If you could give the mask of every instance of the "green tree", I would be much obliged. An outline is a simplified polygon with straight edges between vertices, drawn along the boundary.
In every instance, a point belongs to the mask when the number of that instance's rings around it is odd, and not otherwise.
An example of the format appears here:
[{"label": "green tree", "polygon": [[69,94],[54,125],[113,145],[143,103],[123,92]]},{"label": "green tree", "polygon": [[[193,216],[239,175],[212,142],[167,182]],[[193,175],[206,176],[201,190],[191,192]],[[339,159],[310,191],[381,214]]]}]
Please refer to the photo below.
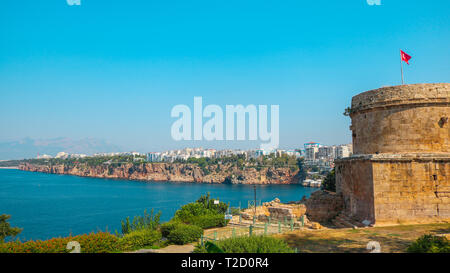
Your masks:
[{"label": "green tree", "polygon": [[11,227],[9,223],[6,221],[12,216],[4,214],[3,214],[1,215],[0,216],[0,243],[3,243],[6,237],[11,236],[17,236],[22,230],[21,228],[15,227]]},{"label": "green tree", "polygon": [[306,171],[304,167],[304,160],[303,158],[299,158],[298,160],[297,158],[297,165],[299,170],[298,174],[300,181],[303,181],[306,177]]},{"label": "green tree", "polygon": [[326,190],[334,192],[336,191],[336,184],[335,169],[332,170],[332,171],[328,173],[322,184],[322,190]]}]

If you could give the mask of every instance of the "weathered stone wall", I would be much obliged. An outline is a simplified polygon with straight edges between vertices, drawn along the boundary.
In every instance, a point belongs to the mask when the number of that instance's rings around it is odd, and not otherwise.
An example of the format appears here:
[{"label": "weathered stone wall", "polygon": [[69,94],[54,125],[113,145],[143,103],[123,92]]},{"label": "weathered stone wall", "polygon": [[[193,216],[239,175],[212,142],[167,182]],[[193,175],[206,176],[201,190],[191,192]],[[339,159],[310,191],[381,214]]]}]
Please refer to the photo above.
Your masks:
[{"label": "weathered stone wall", "polygon": [[350,128],[352,132],[354,154],[397,153],[416,152],[450,153],[450,125],[450,84],[417,84],[410,85],[387,87],[365,92],[353,97],[351,111],[352,124]]},{"label": "weathered stone wall", "polygon": [[441,84],[421,84],[387,87],[362,93],[353,98],[350,116],[352,120],[353,149],[354,156],[336,161],[336,174],[337,192],[343,196],[344,207],[343,211],[348,215],[361,221],[366,220],[376,224],[409,223],[420,223],[442,221],[450,221],[450,83]]},{"label": "weathered stone wall", "polygon": [[373,167],[373,177],[375,217],[378,224],[415,222],[420,223],[433,222],[447,219],[450,220],[450,157],[446,157],[440,158],[437,156],[426,158],[419,158],[412,156],[400,158],[376,158],[372,159]]},{"label": "weathered stone wall", "polygon": [[344,213],[361,221],[366,220],[373,222],[375,221],[374,202],[373,175],[372,165],[370,161],[357,158],[348,158],[336,166],[336,192],[342,194],[344,203]]},{"label": "weathered stone wall", "polygon": [[319,190],[311,194],[310,198],[307,199],[305,203],[306,209],[306,214],[308,218],[312,221],[323,223],[329,222],[341,212],[343,208],[343,204],[342,195],[331,192]]},{"label": "weathered stone wall", "polygon": [[344,204],[344,212],[349,216],[361,221],[368,220],[375,224],[422,223],[450,220],[450,156],[444,156],[440,154],[401,154],[380,154],[376,155],[357,156],[344,159],[339,161],[336,168],[337,192],[343,194]]}]

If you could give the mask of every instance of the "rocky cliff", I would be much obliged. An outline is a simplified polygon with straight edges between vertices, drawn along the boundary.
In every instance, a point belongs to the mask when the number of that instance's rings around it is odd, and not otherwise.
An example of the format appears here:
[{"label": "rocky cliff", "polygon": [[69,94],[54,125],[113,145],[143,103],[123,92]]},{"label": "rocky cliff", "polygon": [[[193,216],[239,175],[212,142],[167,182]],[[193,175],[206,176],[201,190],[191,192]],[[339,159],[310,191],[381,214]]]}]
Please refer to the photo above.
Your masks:
[{"label": "rocky cliff", "polygon": [[240,169],[232,165],[218,164],[212,165],[202,168],[195,164],[169,163],[145,163],[135,164],[131,163],[123,164],[102,164],[94,166],[90,166],[82,163],[68,165],[64,164],[56,165],[41,165],[26,163],[19,166],[19,169],[26,171],[39,172],[55,174],[64,174],[88,177],[106,178],[136,180],[149,181],[169,181],[184,182],[207,183],[251,184],[295,184],[299,183],[299,171],[294,171],[290,168],[263,168],[259,170],[255,168],[250,168]]}]

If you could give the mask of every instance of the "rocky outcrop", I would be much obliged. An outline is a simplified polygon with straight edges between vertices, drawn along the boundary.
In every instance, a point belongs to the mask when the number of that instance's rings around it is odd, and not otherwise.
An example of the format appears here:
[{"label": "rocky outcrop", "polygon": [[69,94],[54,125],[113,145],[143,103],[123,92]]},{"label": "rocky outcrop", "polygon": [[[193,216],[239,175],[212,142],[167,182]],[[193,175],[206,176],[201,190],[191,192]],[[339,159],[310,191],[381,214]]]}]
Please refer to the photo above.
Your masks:
[{"label": "rocky outcrop", "polygon": [[[321,224],[313,221],[307,217],[306,212],[307,212],[307,208],[305,204],[300,202],[281,203],[279,199],[275,198],[272,202],[266,202],[261,206],[250,208],[243,210],[240,215],[242,219],[238,217],[233,217],[232,223],[240,225],[241,224],[245,224],[250,225],[255,223],[258,224],[264,223],[266,225],[290,225],[294,228],[300,228],[319,229],[323,228]],[[253,217],[256,220],[253,222]]]},{"label": "rocky outcrop", "polygon": [[25,163],[19,166],[21,170],[54,174],[64,174],[88,177],[106,178],[136,180],[151,181],[169,181],[199,183],[219,183],[242,184],[295,184],[299,183],[299,178],[298,171],[293,171],[289,168],[263,168],[260,170],[253,168],[240,169],[235,166],[223,164],[211,165],[205,168],[201,168],[195,164],[169,163],[148,163],[102,164],[91,166],[83,163],[79,163],[68,165],[63,164],[59,165],[40,165]]},{"label": "rocky outcrop", "polygon": [[342,211],[343,207],[343,200],[341,195],[336,193],[327,191],[320,190],[311,194],[310,198],[307,199],[305,203],[306,207],[306,214],[311,221],[323,223],[329,223]]},{"label": "rocky outcrop", "polygon": [[270,221],[292,221],[290,220],[298,221],[301,216],[305,215],[306,209],[305,204],[285,204],[281,203],[279,199],[277,197],[272,201],[263,203],[263,205],[256,208],[256,215],[254,208],[250,208],[245,210],[241,213],[243,219],[252,220],[255,214],[257,221],[268,222],[270,216]]}]

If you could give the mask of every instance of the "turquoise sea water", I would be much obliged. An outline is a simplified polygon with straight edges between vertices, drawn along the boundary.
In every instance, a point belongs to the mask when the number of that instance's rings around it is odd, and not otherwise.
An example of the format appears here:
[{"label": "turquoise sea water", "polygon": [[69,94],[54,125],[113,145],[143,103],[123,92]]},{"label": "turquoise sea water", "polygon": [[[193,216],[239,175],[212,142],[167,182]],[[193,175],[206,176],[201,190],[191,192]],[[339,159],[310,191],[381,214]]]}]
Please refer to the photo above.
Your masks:
[{"label": "turquoise sea water", "polygon": [[[0,214],[8,214],[12,216],[9,223],[24,229],[18,237],[22,240],[39,239],[48,239],[53,237],[82,234],[100,230],[120,231],[120,221],[128,216],[141,215],[145,209],[153,209],[162,211],[162,222],[170,219],[178,208],[185,204],[196,200],[200,195],[210,192],[211,196],[234,206],[247,206],[248,200],[254,200],[253,185],[192,184],[188,183],[162,182],[147,182],[91,178],[71,176],[28,172],[8,169],[0,169]],[[263,202],[273,200],[276,196],[283,202],[299,200],[304,196],[309,196],[315,189],[302,187],[301,185],[257,185],[257,199]]]}]

